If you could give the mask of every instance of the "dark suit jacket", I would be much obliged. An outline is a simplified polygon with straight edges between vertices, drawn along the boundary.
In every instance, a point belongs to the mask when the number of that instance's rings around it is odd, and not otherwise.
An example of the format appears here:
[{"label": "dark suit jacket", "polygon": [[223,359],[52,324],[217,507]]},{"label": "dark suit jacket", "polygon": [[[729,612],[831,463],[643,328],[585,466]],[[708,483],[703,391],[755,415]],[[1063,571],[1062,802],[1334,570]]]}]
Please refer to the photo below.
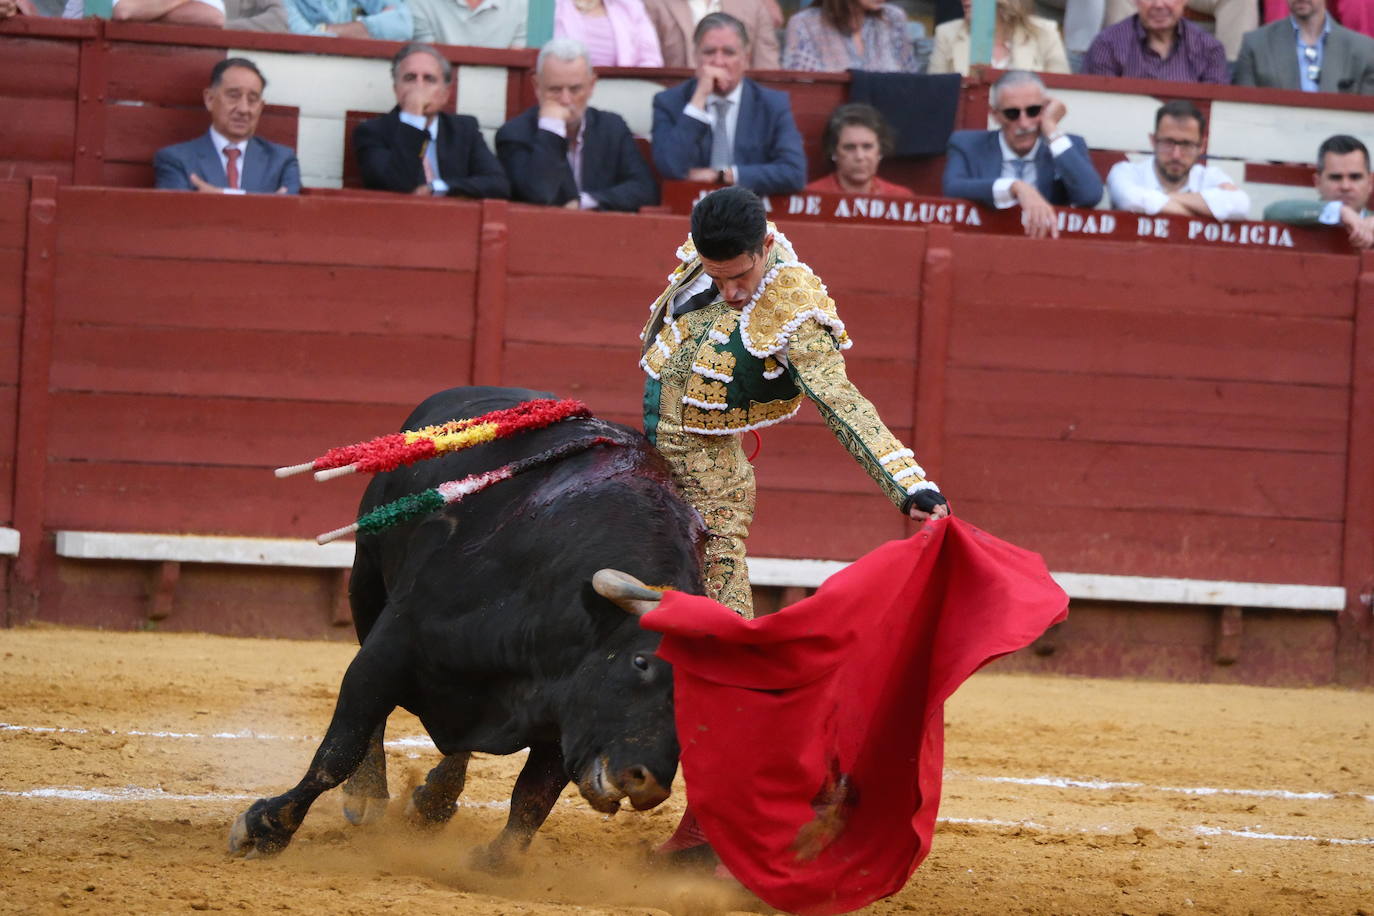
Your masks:
[{"label": "dark suit jacket", "polygon": [[[1300,90],[1296,43],[1290,18],[1286,17],[1244,35],[1235,70],[1233,81],[1236,85],[1295,90]],[[1339,25],[1332,18],[1330,33],[1326,40],[1318,85],[1319,91],[1374,95],[1374,39]]]},{"label": "dark suit jacket", "polygon": [[[193,172],[206,182],[221,188],[229,186],[224,166],[208,132],[195,139],[159,149],[154,157],[155,187],[162,189],[195,190],[189,178]],[[251,136],[247,142],[240,179],[240,189],[251,192],[273,193],[284,186],[292,195],[300,193],[300,172],[296,155],[290,148]]]},{"label": "dark suit jacket", "polygon": [[[970,199],[994,207],[992,184],[1001,177],[1003,159],[997,131],[956,131],[950,138],[942,184],[943,196]],[[1042,141],[1036,155],[1036,187],[1051,204],[1093,207],[1102,199],[1103,184],[1092,163],[1084,140],[1078,135],[1068,135],[1072,147],[1061,156],[1053,156],[1047,143]]]},{"label": "dark suit jacket", "polygon": [[[409,193],[426,183],[420,154],[428,133],[401,122],[398,107],[387,114],[361,123],[354,130],[354,149],[366,188]],[[488,198],[509,198],[509,184],[499,162],[486,145],[474,117],[440,112],[438,116],[437,157],[439,175],[449,186],[449,195]]]},{"label": "dark suit jacket", "polygon": [[[603,210],[632,211],[658,202],[658,189],[650,169],[636,147],[633,136],[622,118],[617,114],[587,108],[583,117],[582,190],[594,198]],[[533,106],[508,122],[496,134],[496,152],[511,185],[512,199],[543,205],[562,205],[578,197],[578,189],[567,155],[567,141],[555,134],[538,128],[538,106]]]},{"label": "dark suit jacket", "polygon": [[[743,83],[736,133],[733,139],[736,182],[759,193],[786,193],[801,190],[806,181],[806,164],[801,138],[792,116],[789,97],[786,93],[761,87],[746,77]],[[709,125],[683,113],[696,87],[696,80],[692,79],[679,86],[656,93],[653,102],[652,146],[655,165],[664,178],[683,179],[690,168],[709,166],[712,135]]]}]

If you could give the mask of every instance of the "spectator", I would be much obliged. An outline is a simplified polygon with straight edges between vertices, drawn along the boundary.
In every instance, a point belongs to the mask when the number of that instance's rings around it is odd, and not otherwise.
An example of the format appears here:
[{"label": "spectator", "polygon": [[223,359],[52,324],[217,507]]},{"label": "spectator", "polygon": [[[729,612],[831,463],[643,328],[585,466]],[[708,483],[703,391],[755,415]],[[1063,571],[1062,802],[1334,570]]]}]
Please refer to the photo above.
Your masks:
[{"label": "spectator", "polygon": [[664,67],[697,68],[694,36],[701,19],[712,12],[724,12],[743,23],[747,34],[755,36],[750,48],[749,69],[772,70],[779,68],[780,55],[777,30],[782,26],[782,15],[775,0],[644,0],[646,11],[658,34]]},{"label": "spectator", "polygon": [[396,41],[410,41],[413,30],[412,13],[405,0],[284,0],[290,31],[297,34],[310,34],[354,38],[373,38]]},{"label": "spectator", "polygon": [[[1070,68],[1063,42],[1054,21],[1029,14],[1028,0],[996,0],[996,15],[991,66],[1000,70],[1014,69],[1067,74]],[[969,72],[971,0],[963,0],[966,17],[942,24],[936,28],[934,49],[928,69],[930,73],[958,73],[967,76]]]},{"label": "spectator", "polygon": [[1367,147],[1356,138],[1346,135],[1335,135],[1324,141],[1318,151],[1315,185],[1320,200],[1283,200],[1271,204],[1264,210],[1264,219],[1306,226],[1344,226],[1354,247],[1364,249],[1374,248],[1374,215],[1369,208],[1371,191],[1374,187]]},{"label": "spectator", "polygon": [[794,123],[788,94],[764,88],[744,77],[749,44],[747,32],[740,21],[725,13],[713,13],[701,19],[693,39],[698,72],[694,78],[654,96],[652,139],[654,161],[662,177],[742,185],[762,194],[795,192],[805,184],[805,161],[801,137]]},{"label": "spectator", "polygon": [[391,68],[397,105],[389,114],[360,123],[354,131],[354,146],[365,187],[426,196],[509,197],[509,184],[499,162],[487,147],[474,117],[452,114],[442,110],[451,97],[453,76],[451,65],[434,47],[413,41],[403,46],[393,58]]},{"label": "spectator", "polygon": [[242,58],[227,58],[216,64],[211,72],[209,86],[202,93],[212,120],[209,132],[193,140],[160,149],[154,159],[155,187],[162,189],[189,190],[212,193],[278,192],[295,194],[300,192],[299,166],[294,150],[254,136],[262,110],[266,80],[252,61]]},{"label": "spectator", "polygon": [[0,0],[0,21],[19,15],[40,15],[37,9],[27,0]]},{"label": "spectator", "polygon": [[419,42],[498,48],[525,48],[527,41],[528,0],[409,0],[414,20],[414,39]]},{"label": "spectator", "polygon": [[226,17],[225,28],[269,32],[290,32],[284,0],[224,0]]},{"label": "spectator", "polygon": [[[153,22],[168,24],[221,28],[225,23],[225,9],[223,0],[112,0],[111,19],[118,21]],[[84,4],[79,0],[74,1],[81,4],[81,13],[72,18],[80,18],[84,13]]]},{"label": "spectator", "polygon": [[[1215,24],[1215,36],[1224,47],[1227,60],[1236,60],[1243,35],[1260,25],[1257,0],[1185,0],[1186,7],[1196,13],[1213,17]],[[1110,26],[1130,17],[1137,9],[1137,0],[1106,0],[1105,24]]]},{"label": "spectator", "polygon": [[1067,51],[1067,56],[1072,73],[1082,73],[1086,51],[1103,27],[1105,12],[1105,0],[1039,0],[1040,5],[1055,12],[1062,23],[1063,41]]},{"label": "spectator", "polygon": [[[1374,37],[1374,0],[1328,0],[1328,12],[1347,28],[1370,37]],[[1261,7],[1261,18],[1267,23],[1288,18],[1290,11],[1286,0],[1263,0]]]},{"label": "spectator", "polygon": [[955,132],[950,139],[942,185],[944,196],[970,199],[1001,210],[1020,205],[1026,234],[1032,237],[1059,236],[1053,205],[1095,206],[1101,200],[1103,185],[1093,166],[1083,138],[1061,132],[1058,125],[1068,111],[1061,101],[1047,97],[1041,79],[1026,71],[1008,71],[993,85],[989,99],[1000,130]]},{"label": "spectator", "polygon": [[1154,132],[1149,137],[1155,155],[1136,162],[1117,162],[1108,173],[1107,185],[1113,208],[1131,212],[1212,218],[1219,221],[1248,218],[1250,202],[1247,194],[1233,183],[1228,175],[1218,168],[1198,163],[1205,145],[1206,118],[1191,101],[1180,100],[1167,103],[1157,110]]},{"label": "spectator", "polygon": [[506,123],[496,134],[496,151],[510,181],[513,200],[578,209],[636,211],[639,207],[658,203],[657,185],[649,168],[636,147],[631,131],[619,115],[588,107],[596,79],[584,45],[569,38],[554,38],[539,53],[534,80],[538,103]]},{"label": "spectator", "polygon": [[820,0],[794,14],[787,24],[782,67],[787,70],[840,72],[851,69],[875,72],[919,72],[913,47],[907,33],[907,17],[900,8],[883,0]]},{"label": "spectator", "polygon": [[1197,26],[1181,19],[1186,0],[1136,0],[1138,13],[1104,29],[1093,42],[1088,51],[1084,69],[1085,74],[1206,83],[1230,83],[1226,54],[1221,43]]},{"label": "spectator", "polygon": [[911,198],[916,195],[908,188],[885,181],[877,176],[881,159],[893,149],[893,139],[891,131],[879,112],[871,106],[863,103],[851,103],[838,107],[828,121],[824,137],[825,150],[835,164],[833,172],[808,184],[805,190],[850,193],[892,197]]},{"label": "spectator", "polygon": [[1235,72],[1235,85],[1319,92],[1336,92],[1374,95],[1374,40],[1340,25],[1326,12],[1326,0],[1288,0],[1291,16],[1245,34]]},{"label": "spectator", "polygon": [[555,8],[554,36],[572,39],[586,46],[590,66],[659,67],[663,65],[657,34],[644,9],[642,0],[557,0]]}]

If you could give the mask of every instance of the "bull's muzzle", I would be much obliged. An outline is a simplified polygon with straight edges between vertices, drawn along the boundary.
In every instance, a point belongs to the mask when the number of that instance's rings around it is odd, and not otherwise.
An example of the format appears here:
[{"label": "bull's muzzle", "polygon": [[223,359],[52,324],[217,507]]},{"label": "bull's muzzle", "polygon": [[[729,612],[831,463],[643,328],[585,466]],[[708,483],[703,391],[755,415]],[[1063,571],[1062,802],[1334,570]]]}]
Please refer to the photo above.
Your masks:
[{"label": "bull's muzzle", "polygon": [[647,810],[663,802],[671,793],[670,788],[662,786],[647,768],[639,765],[630,766],[617,773],[611,772],[604,758],[598,758],[586,775],[578,783],[579,791],[594,810],[611,815],[620,809],[620,799],[628,797],[631,804],[636,810]]}]

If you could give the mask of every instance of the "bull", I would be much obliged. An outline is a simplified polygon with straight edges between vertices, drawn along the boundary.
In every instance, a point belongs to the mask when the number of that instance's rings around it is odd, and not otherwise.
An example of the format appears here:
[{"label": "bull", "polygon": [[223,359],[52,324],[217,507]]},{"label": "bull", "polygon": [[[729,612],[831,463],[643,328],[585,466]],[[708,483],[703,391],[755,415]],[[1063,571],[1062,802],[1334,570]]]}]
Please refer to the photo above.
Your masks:
[{"label": "bull", "polygon": [[[525,850],[570,780],[596,811],[614,813],[626,797],[635,809],[648,809],[668,798],[680,752],[673,723],[671,667],[655,655],[660,635],[639,628],[634,601],[610,601],[590,583],[602,567],[629,569],[648,582],[700,594],[700,520],[679,496],[662,459],[639,432],[584,416],[376,476],[364,492],[359,515],[402,496],[583,439],[601,443],[501,483],[418,520],[358,539],[349,595],[360,648],[343,677],[333,718],[304,778],[285,794],[258,800],[237,818],[228,845],[234,854],[271,854],[285,848],[317,796],[347,780],[345,810],[354,822],[376,818],[387,797],[383,739],[386,717],[398,706],[418,716],[443,757],[409,799],[410,819],[427,825],[444,823],[455,811],[471,753],[507,754],[530,749],[513,789],[509,817],[501,834],[477,853],[478,864],[499,869]],[[548,394],[521,389],[456,388],[429,397],[405,421],[408,429],[473,417]]]}]

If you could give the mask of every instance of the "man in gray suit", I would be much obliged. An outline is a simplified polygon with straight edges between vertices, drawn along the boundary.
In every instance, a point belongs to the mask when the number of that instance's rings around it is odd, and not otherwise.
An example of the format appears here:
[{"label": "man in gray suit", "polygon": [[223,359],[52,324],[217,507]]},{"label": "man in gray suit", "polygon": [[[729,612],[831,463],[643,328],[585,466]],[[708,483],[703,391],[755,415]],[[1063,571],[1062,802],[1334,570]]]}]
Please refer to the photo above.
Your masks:
[{"label": "man in gray suit", "polygon": [[1319,92],[1333,92],[1367,95],[1374,95],[1374,39],[1341,26],[1326,11],[1326,0],[1288,0],[1291,16],[1245,34],[1235,69],[1234,80],[1235,85]]},{"label": "man in gray suit", "polygon": [[155,187],[162,189],[193,190],[211,193],[275,192],[297,194],[300,190],[299,164],[293,150],[254,136],[263,107],[265,79],[252,61],[242,58],[226,58],[212,69],[209,87],[204,90],[203,97],[212,122],[208,132],[193,140],[163,148],[155,155]]}]

